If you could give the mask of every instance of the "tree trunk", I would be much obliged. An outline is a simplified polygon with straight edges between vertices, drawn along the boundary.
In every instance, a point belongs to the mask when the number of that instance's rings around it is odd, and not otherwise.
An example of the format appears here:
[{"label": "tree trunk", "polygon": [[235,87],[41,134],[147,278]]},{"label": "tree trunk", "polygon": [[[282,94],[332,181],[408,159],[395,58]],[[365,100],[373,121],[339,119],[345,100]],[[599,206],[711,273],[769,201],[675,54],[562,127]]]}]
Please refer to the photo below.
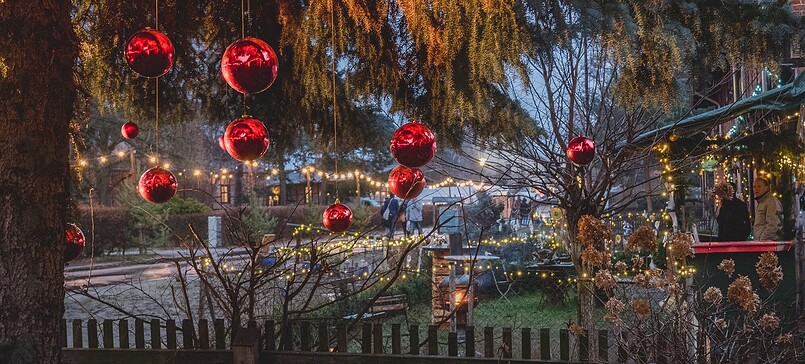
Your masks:
[{"label": "tree trunk", "polygon": [[76,94],[73,73],[74,62],[77,57],[77,44],[70,20],[71,1],[0,1],[0,29],[4,29],[4,36],[0,38],[0,308],[0,363],[60,363],[60,326],[64,311],[63,262],[65,221],[69,194],[70,169],[68,159],[69,126]]}]

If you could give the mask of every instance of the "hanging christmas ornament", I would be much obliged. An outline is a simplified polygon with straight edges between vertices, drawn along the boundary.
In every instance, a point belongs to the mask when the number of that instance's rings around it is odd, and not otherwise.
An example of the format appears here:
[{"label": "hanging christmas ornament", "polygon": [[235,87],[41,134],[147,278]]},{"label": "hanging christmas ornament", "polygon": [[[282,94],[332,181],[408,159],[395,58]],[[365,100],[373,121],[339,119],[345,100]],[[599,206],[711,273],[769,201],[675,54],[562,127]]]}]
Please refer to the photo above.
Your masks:
[{"label": "hanging christmas ornament", "polygon": [[133,122],[128,122],[124,124],[123,124],[121,128],[121,133],[124,138],[128,139],[132,139],[136,137],[139,133],[139,128],[137,124]]},{"label": "hanging christmas ornament", "polygon": [[417,168],[411,168],[401,165],[394,168],[390,173],[388,181],[390,191],[400,198],[407,199],[415,198],[424,190],[426,182],[423,174],[421,170]]},{"label": "hanging christmas ornament", "polygon": [[78,226],[72,223],[68,223],[65,232],[66,238],[65,240],[66,244],[64,254],[64,259],[66,263],[77,258],[83,251],[85,244],[85,236]]},{"label": "hanging christmas ornament", "polygon": [[347,206],[340,203],[336,198],[336,202],[324,211],[322,221],[323,225],[332,232],[339,233],[347,230],[351,226],[353,217],[352,212]]},{"label": "hanging christmas ornament", "polygon": [[266,151],[269,145],[269,140],[268,133],[262,122],[249,116],[245,116],[235,120],[229,124],[223,137],[224,146],[226,151],[234,158],[241,161],[252,161],[261,157]]},{"label": "hanging christmas ornament", "polygon": [[566,153],[567,157],[574,163],[578,165],[587,165],[595,158],[595,142],[592,140],[583,136],[579,136],[570,141]]},{"label": "hanging christmas ornament", "polygon": [[177,184],[175,176],[168,170],[158,167],[154,167],[144,172],[140,179],[138,189],[141,196],[146,200],[152,203],[164,203],[168,201],[175,195],[177,188]]},{"label": "hanging christmas ornament", "polygon": [[222,136],[218,138],[218,144],[221,149],[225,151],[226,151],[226,149],[223,136]]},{"label": "hanging christmas ornament", "polygon": [[264,91],[271,86],[278,74],[278,59],[274,51],[267,43],[260,39],[252,37],[245,37],[234,42],[226,48],[221,63],[221,68],[223,77],[230,87],[243,94],[255,94]]},{"label": "hanging christmas ornament", "polygon": [[173,61],[175,54],[175,50],[173,45],[169,38],[162,32],[147,28],[135,33],[127,42],[125,53],[125,58],[130,68],[142,77],[151,78],[159,77],[167,73],[173,65]]},{"label": "hanging christmas ornament", "polygon": [[436,143],[435,138],[430,129],[416,121],[412,121],[403,125],[395,131],[392,137],[390,147],[392,153],[396,160],[401,164],[408,167],[415,168],[423,166],[431,160],[435,154],[436,150]]}]

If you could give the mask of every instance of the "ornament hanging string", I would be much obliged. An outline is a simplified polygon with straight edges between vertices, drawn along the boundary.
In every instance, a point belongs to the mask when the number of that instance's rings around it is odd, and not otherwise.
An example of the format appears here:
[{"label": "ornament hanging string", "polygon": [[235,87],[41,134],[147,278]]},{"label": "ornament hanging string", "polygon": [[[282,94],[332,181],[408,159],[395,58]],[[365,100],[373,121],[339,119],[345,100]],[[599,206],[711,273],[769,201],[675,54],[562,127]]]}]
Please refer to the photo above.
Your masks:
[{"label": "ornament hanging string", "polygon": [[[155,128],[156,152],[155,156],[156,165],[159,166],[159,88],[158,84],[159,80],[159,77],[155,77]],[[159,0],[155,0],[155,30],[159,30]]]},{"label": "ornament hanging string", "polygon": [[[337,110],[336,73],[336,55],[335,32],[335,9],[334,0],[331,3],[331,32],[332,62],[332,74],[333,96],[333,122],[334,136],[333,141],[335,173],[338,174],[338,156],[337,133]],[[336,199],[337,201],[339,196],[338,187],[338,179],[336,177],[335,183]]]}]

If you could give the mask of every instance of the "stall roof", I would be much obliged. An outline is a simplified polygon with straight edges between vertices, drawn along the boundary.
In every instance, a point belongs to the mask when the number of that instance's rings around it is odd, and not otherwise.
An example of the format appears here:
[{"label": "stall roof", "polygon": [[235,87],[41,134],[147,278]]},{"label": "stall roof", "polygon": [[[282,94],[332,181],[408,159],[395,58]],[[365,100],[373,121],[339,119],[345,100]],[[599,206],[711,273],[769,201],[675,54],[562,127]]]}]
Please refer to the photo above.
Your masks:
[{"label": "stall roof", "polygon": [[632,144],[643,145],[657,141],[671,130],[684,130],[686,135],[700,131],[709,130],[721,123],[752,111],[761,110],[771,111],[776,110],[789,110],[797,108],[805,101],[805,72],[790,83],[777,88],[766,91],[754,96],[742,99],[728,105],[680,120],[674,123],[642,134],[636,137]]}]

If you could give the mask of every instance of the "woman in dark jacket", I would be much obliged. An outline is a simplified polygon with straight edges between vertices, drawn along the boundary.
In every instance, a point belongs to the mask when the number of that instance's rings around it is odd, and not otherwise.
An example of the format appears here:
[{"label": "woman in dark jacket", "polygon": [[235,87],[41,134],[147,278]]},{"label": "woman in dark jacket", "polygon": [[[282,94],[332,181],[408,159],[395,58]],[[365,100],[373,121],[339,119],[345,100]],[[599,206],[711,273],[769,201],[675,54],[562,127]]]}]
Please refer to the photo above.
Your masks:
[{"label": "woman in dark jacket", "polygon": [[751,228],[748,209],[745,202],[737,198],[735,191],[735,185],[732,183],[721,183],[714,191],[722,200],[721,207],[717,216],[718,228],[718,241],[747,241]]}]

